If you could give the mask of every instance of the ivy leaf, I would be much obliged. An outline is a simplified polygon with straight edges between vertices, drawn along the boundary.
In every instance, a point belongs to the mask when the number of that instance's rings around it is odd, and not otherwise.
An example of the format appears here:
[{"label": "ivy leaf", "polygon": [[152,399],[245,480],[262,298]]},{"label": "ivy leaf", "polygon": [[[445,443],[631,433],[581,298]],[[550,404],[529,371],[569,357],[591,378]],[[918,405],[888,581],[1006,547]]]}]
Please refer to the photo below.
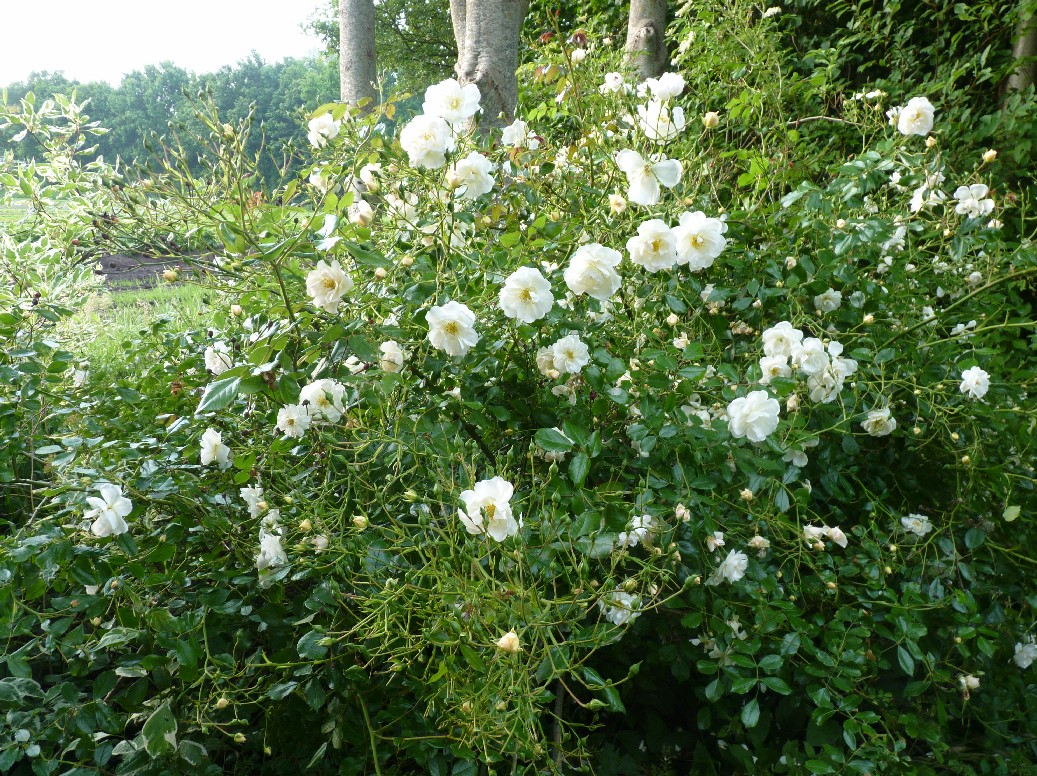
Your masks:
[{"label": "ivy leaf", "polygon": [[167,702],[154,712],[143,725],[142,732],[146,751],[153,758],[174,752],[177,747],[176,737],[177,723]]}]

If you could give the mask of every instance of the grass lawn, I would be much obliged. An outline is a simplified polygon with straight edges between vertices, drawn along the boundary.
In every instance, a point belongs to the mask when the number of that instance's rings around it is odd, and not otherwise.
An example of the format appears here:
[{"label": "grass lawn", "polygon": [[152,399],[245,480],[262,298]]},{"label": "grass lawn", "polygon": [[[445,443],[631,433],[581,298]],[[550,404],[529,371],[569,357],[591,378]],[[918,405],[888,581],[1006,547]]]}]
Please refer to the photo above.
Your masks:
[{"label": "grass lawn", "polygon": [[22,205],[17,204],[10,206],[6,206],[0,205],[0,226],[2,226],[14,223],[24,217],[28,209],[27,205]]},{"label": "grass lawn", "polygon": [[153,326],[164,321],[166,330],[177,331],[206,327],[212,320],[211,303],[215,302],[218,295],[214,292],[189,283],[162,284],[150,289],[109,287],[92,295],[78,312],[62,324],[63,334],[67,336],[77,359],[90,363],[91,368],[113,373],[134,371],[130,354],[125,345],[148,335]]}]

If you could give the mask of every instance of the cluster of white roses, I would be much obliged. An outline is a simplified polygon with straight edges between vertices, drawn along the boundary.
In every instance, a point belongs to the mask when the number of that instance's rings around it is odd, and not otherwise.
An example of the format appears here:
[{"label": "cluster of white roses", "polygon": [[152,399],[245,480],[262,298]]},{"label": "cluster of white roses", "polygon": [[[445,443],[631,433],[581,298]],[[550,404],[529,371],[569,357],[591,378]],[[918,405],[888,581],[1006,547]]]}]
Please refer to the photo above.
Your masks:
[{"label": "cluster of white roses", "polygon": [[648,538],[655,527],[652,516],[648,514],[636,516],[632,519],[629,530],[620,532],[617,537],[616,547],[620,549],[626,549],[634,547]]},{"label": "cluster of white roses", "polygon": [[671,229],[662,219],[650,219],[639,225],[637,235],[630,238],[626,244],[631,262],[643,267],[650,272],[670,269],[676,265],[686,265],[693,271],[700,271],[709,268],[727,245],[727,239],[723,236],[728,226],[720,219],[708,217],[701,211],[683,213],[679,218],[679,225]]},{"label": "cluster of white roses", "polygon": [[598,605],[608,621],[617,626],[622,626],[631,623],[640,616],[641,612],[638,607],[640,606],[640,596],[618,589],[598,599]]},{"label": "cluster of white roses", "polygon": [[276,428],[289,438],[301,439],[314,422],[325,420],[331,423],[339,422],[345,412],[343,401],[345,393],[345,386],[337,381],[325,378],[306,385],[300,392],[299,403],[286,405],[278,411]]},{"label": "cluster of white roses", "polygon": [[499,542],[517,534],[523,524],[521,519],[514,516],[510,501],[514,493],[513,485],[498,475],[490,479],[476,482],[472,489],[463,491],[459,496],[465,507],[458,510],[458,517],[468,533],[475,535],[484,534]]},{"label": "cluster of white roses", "polygon": [[914,135],[924,137],[930,133],[934,124],[935,108],[926,97],[915,97],[910,99],[906,105],[892,108],[886,113],[891,125],[896,127],[905,137]]},{"label": "cluster of white roses", "polygon": [[826,525],[820,526],[816,526],[806,525],[803,530],[803,539],[816,550],[823,550],[824,546],[823,539],[827,538],[842,548],[846,548],[848,544],[848,539],[846,535],[838,526],[834,527],[830,527]]},{"label": "cluster of white roses", "polygon": [[842,357],[843,347],[839,342],[832,340],[826,344],[817,338],[806,336],[787,321],[782,321],[762,333],[764,355],[759,362],[762,374],[759,383],[768,384],[772,379],[792,377],[794,372],[807,378],[807,390],[812,401],[826,403],[834,401],[843,387],[846,379],[857,371],[857,361]]}]

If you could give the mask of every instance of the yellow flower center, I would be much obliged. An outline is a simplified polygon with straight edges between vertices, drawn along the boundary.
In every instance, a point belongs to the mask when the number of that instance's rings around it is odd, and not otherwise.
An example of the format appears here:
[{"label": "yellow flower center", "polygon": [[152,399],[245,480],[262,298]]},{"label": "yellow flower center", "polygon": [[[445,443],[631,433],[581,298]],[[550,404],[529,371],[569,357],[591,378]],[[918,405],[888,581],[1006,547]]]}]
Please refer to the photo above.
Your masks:
[{"label": "yellow flower center", "polygon": [[692,246],[696,248],[700,248],[704,246],[705,240],[701,235],[697,234],[691,237],[691,242]]},{"label": "yellow flower center", "polygon": [[493,520],[495,515],[496,508],[495,504],[491,503],[485,507],[485,511],[486,515],[489,520]]},{"label": "yellow flower center", "polygon": [[452,336],[456,336],[459,332],[460,327],[456,322],[450,321],[444,325],[444,330],[448,335]]},{"label": "yellow flower center", "polygon": [[323,286],[325,289],[332,290],[336,288],[337,284],[335,280],[330,277],[326,277],[323,281]]},{"label": "yellow flower center", "polygon": [[659,252],[661,248],[662,241],[658,238],[651,240],[651,248],[653,252]]},{"label": "yellow flower center", "polygon": [[532,302],[533,300],[531,292],[527,287],[526,289],[522,289],[520,293],[520,298],[525,302]]}]

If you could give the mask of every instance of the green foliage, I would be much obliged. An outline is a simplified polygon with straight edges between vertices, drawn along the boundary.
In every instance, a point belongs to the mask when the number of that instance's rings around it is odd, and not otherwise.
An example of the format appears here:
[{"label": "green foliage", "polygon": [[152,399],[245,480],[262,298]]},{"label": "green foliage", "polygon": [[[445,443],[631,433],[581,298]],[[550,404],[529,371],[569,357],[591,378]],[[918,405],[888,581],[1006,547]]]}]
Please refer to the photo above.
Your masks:
[{"label": "green foliage", "polygon": [[[265,193],[249,120],[229,122],[217,104],[197,108],[197,131],[165,147],[145,179],[95,164],[84,177],[48,179],[61,165],[4,168],[4,185],[32,202],[29,221],[3,236],[14,273],[36,265],[56,295],[83,247],[170,241],[215,249],[187,315],[138,320],[117,359],[91,341],[83,316],[22,284],[3,300],[0,424],[14,444],[0,461],[10,528],[0,540],[0,608],[6,648],[0,669],[1,766],[50,773],[701,773],[1022,773],[1035,758],[1033,667],[1022,667],[1034,629],[1034,331],[1033,165],[1018,166],[1035,110],[1032,94],[966,112],[952,79],[946,98],[902,74],[903,93],[854,99],[837,51],[805,57],[785,36],[807,23],[792,11],[696,3],[675,16],[671,29],[687,127],[657,144],[637,118],[642,96],[598,88],[623,57],[608,9],[554,21],[522,70],[524,115],[537,142],[505,147],[500,136],[459,129],[449,163],[483,153],[496,165],[491,192],[469,199],[458,169],[414,167],[390,128],[402,104],[392,99],[363,116],[341,104],[318,109],[335,121],[298,176]],[[694,210],[723,220],[728,243],[709,265],[646,267],[632,260],[627,243],[650,218],[670,224]],[[51,141],[54,160],[91,125],[68,99],[43,108],[29,99],[3,116]],[[625,253],[607,302],[574,291],[573,253],[594,242]],[[682,175],[647,206],[616,162],[624,149],[681,160]],[[556,302],[531,324],[507,316],[500,286],[520,267],[539,269]],[[430,335],[429,313],[451,301],[469,306],[479,340],[452,357]],[[773,371],[760,361],[780,321],[816,342],[819,370],[802,353]],[[900,134],[883,114],[913,96],[928,96],[937,108],[931,139]],[[512,508],[516,522],[501,539],[472,529],[472,491],[497,476],[515,488],[477,512],[487,524]],[[108,537],[94,526],[101,483],[119,484],[128,531]],[[777,420],[755,441],[740,430],[739,402],[758,392],[778,406]],[[992,213],[957,212],[953,191],[973,183],[989,186]],[[990,376],[990,388],[969,396],[962,374],[978,365]],[[549,351],[568,334],[587,344],[587,359]],[[76,386],[68,373],[90,352],[91,378]],[[997,159],[982,156],[990,131],[1001,132]],[[904,37],[898,65],[922,57]],[[986,40],[960,36],[962,59]]]}]

